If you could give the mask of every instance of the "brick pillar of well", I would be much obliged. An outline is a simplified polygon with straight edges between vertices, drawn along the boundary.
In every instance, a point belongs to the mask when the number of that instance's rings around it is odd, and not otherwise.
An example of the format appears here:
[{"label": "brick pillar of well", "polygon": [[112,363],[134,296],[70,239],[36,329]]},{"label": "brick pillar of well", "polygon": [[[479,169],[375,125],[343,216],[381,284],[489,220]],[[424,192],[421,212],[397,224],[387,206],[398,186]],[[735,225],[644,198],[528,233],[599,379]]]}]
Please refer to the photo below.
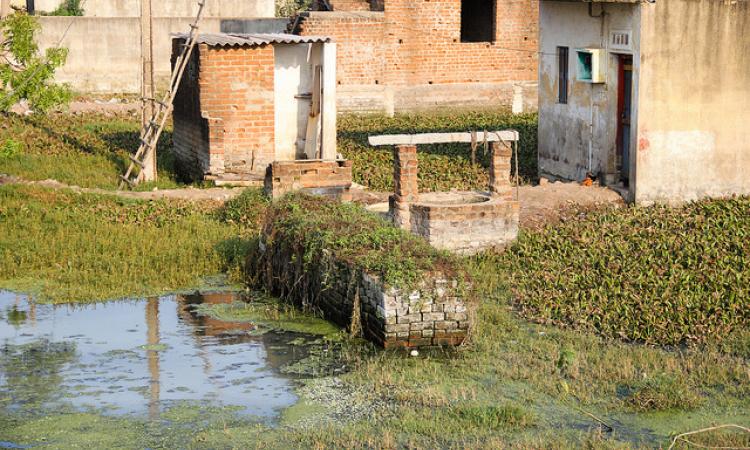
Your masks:
[{"label": "brick pillar of well", "polygon": [[401,145],[395,147],[393,164],[394,170],[394,194],[390,198],[390,212],[394,222],[396,225],[406,229],[411,229],[410,212],[410,204],[418,201],[419,196],[418,192],[418,163],[416,146],[412,145]]},{"label": "brick pillar of well", "polygon": [[492,196],[500,197],[509,200],[513,199],[511,179],[511,165],[512,149],[509,143],[499,142],[493,142],[491,145],[491,155],[489,181],[489,190]]}]

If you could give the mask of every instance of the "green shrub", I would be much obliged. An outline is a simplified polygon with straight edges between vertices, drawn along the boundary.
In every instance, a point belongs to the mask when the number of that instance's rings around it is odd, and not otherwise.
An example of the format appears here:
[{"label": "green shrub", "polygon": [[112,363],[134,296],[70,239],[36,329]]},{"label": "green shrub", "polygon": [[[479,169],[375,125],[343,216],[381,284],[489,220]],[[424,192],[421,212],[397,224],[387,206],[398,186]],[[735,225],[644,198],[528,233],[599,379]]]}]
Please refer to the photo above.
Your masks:
[{"label": "green shrub", "polygon": [[750,325],[750,237],[750,197],[700,201],[677,208],[663,206],[616,208],[582,214],[575,219],[521,236],[519,240],[503,258],[518,305],[527,317],[597,332],[606,336],[655,344],[671,345],[721,340],[735,330]]},{"label": "green shrub", "polygon": [[305,265],[315,264],[320,258],[323,250],[332,252],[338,260],[347,262],[353,267],[379,276],[386,285],[403,287],[415,285],[420,280],[425,272],[439,272],[447,276],[458,276],[464,273],[458,260],[446,252],[436,250],[423,239],[414,236],[355,204],[348,204],[302,194],[291,194],[272,204],[267,213],[264,232],[266,236],[294,250],[301,249]]},{"label": "green shrub", "polygon": [[53,47],[46,49],[43,55],[39,53],[39,48],[35,37],[41,28],[37,19],[23,12],[17,12],[0,20],[0,55],[6,63],[0,64],[0,111],[8,111],[21,100],[27,100],[32,109],[37,112],[44,112],[55,106],[66,104],[71,100],[72,94],[68,86],[54,83],[54,72],[66,63],[68,53],[67,49]]},{"label": "green shrub", "polygon": [[9,158],[17,155],[21,153],[22,149],[22,144],[14,139],[8,139],[4,140],[6,141],[0,147],[0,158]]},{"label": "green shrub", "polygon": [[[390,117],[379,115],[350,115],[341,117],[338,126],[338,147],[343,156],[353,161],[353,175],[356,182],[378,191],[389,191],[393,189],[392,147],[370,147],[367,141],[368,136],[382,134],[499,130],[514,129],[520,132],[519,155],[519,170],[522,180],[529,181],[537,179],[537,114],[512,115],[506,112],[470,112],[458,113],[452,112],[440,114],[407,114]],[[477,150],[477,165],[471,165],[471,150],[469,144],[438,144],[418,146],[420,191],[443,191],[452,189],[473,190],[486,189],[488,184],[489,155],[484,154],[482,144]]]},{"label": "green shrub", "polygon": [[82,0],[63,0],[63,2],[53,11],[47,14],[51,16],[84,16],[84,11],[81,6]]},{"label": "green shrub", "polygon": [[229,223],[239,225],[246,229],[257,230],[261,224],[263,219],[263,215],[268,204],[268,199],[260,188],[247,188],[240,195],[226,202],[218,212],[220,220]]},{"label": "green shrub", "polygon": [[309,10],[313,0],[275,0],[275,9],[276,17],[290,17],[295,15],[301,12]]}]

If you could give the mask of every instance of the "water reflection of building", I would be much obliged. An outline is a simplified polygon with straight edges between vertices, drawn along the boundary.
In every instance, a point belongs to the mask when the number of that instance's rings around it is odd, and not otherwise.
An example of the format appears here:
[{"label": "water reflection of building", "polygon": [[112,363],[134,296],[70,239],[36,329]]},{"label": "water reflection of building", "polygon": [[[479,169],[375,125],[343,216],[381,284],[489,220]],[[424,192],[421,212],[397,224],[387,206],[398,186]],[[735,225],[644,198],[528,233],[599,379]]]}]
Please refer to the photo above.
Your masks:
[{"label": "water reflection of building", "polygon": [[195,333],[200,336],[220,337],[228,339],[236,338],[240,336],[248,336],[247,332],[239,336],[237,331],[251,331],[256,328],[254,324],[246,322],[233,322],[223,321],[196,313],[195,306],[203,304],[209,305],[232,304],[238,300],[238,294],[231,292],[218,292],[216,293],[211,293],[183,295],[177,296],[178,306],[178,314],[181,320],[192,325],[195,329]]},{"label": "water reflection of building", "polygon": [[[242,301],[241,295],[236,292],[217,292],[213,293],[199,293],[177,296],[178,306],[178,315],[182,321],[191,325],[197,337],[203,337],[218,338],[223,345],[250,343],[262,344],[266,352],[266,361],[268,366],[274,369],[279,369],[294,361],[305,357],[308,353],[307,348],[289,345],[289,341],[302,335],[291,333],[283,333],[275,332],[258,334],[250,333],[256,329],[256,324],[248,322],[241,322],[223,321],[200,314],[196,311],[195,306],[203,304],[213,305],[230,304]],[[207,357],[203,359],[206,363],[205,370],[210,370],[210,364]]]}]

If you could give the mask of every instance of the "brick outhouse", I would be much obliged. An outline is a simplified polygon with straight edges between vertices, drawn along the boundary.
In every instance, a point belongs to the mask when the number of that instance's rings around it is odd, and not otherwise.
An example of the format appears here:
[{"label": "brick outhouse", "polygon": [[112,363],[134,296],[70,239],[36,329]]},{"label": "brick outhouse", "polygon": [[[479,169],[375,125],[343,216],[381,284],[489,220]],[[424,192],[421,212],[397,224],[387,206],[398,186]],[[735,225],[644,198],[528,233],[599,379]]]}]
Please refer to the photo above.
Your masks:
[{"label": "brick outhouse", "polygon": [[[213,180],[218,184],[261,184],[269,166],[276,161],[317,160],[336,160],[336,46],[327,37],[274,34],[200,34],[191,60],[185,72],[174,102],[174,150],[179,171],[187,179]],[[185,35],[175,35],[173,42],[173,62],[185,40]]]}]

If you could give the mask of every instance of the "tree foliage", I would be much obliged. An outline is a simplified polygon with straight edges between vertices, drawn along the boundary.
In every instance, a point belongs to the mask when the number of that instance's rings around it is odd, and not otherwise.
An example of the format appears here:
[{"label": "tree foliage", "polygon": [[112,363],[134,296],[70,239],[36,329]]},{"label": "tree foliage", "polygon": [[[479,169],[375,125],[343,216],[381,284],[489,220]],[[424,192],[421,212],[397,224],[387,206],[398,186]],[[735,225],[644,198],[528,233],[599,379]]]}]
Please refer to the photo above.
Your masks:
[{"label": "tree foliage", "polygon": [[36,19],[24,12],[16,12],[0,21],[0,80],[0,111],[7,111],[20,100],[27,100],[32,109],[39,112],[44,112],[53,107],[69,102],[72,95],[69,86],[53,83],[54,72],[66,62],[68,50],[64,48],[48,48],[42,55],[34,38],[41,27]]},{"label": "tree foliage", "polygon": [[276,0],[275,6],[276,12],[276,17],[291,17],[301,12],[309,10],[313,0]]},{"label": "tree foliage", "polygon": [[49,13],[49,15],[54,16],[84,16],[84,11],[81,5],[81,0],[64,0],[55,10]]}]

